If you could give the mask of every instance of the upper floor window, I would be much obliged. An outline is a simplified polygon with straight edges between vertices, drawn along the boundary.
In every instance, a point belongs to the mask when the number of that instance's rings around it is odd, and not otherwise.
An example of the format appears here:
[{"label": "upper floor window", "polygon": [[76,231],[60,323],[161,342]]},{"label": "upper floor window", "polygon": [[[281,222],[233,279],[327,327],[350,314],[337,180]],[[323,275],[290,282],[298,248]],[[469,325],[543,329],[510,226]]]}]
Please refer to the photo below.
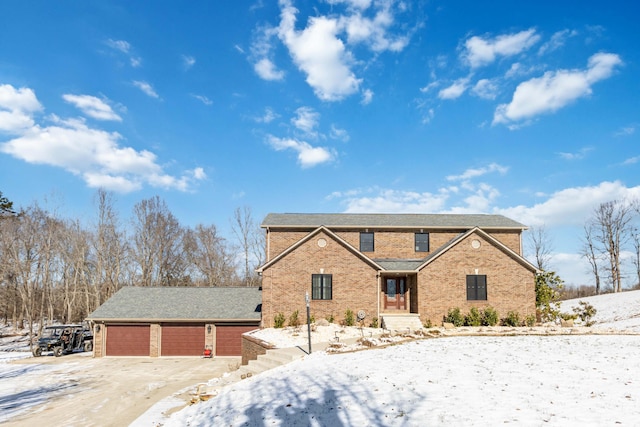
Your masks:
[{"label": "upper floor window", "polygon": [[361,232],[360,235],[360,251],[363,252],[373,252],[374,250],[374,233],[372,232]]},{"label": "upper floor window", "polygon": [[487,288],[486,275],[466,275],[467,287],[467,300],[487,300]]},{"label": "upper floor window", "polygon": [[312,274],[312,300],[332,300],[332,274]]},{"label": "upper floor window", "polygon": [[415,233],[415,251],[418,252],[429,252],[429,233]]}]

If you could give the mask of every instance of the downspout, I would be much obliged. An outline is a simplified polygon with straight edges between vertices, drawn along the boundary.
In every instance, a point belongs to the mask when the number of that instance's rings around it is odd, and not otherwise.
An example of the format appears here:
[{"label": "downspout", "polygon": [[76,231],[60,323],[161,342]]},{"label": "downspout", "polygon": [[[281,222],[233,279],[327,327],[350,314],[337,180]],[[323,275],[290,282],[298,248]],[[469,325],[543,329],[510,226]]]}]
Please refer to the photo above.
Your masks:
[{"label": "downspout", "polygon": [[378,272],[376,276],[377,280],[377,318],[379,323],[377,324],[381,325],[380,312],[380,303],[381,283],[380,272]]},{"label": "downspout", "polygon": [[266,251],[266,255],[267,259],[266,260],[267,262],[270,261],[271,257],[270,256],[270,231],[268,225],[266,228],[266,246],[267,244]]}]

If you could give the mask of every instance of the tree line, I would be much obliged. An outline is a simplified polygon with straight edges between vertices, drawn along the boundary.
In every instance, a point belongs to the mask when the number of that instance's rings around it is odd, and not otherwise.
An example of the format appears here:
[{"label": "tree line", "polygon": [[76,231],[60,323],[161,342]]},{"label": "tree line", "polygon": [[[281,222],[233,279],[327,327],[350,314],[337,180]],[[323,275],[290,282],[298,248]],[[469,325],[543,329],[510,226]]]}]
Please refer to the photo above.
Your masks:
[{"label": "tree line", "polygon": [[[604,202],[595,207],[583,225],[583,232],[579,253],[587,261],[593,282],[589,285],[584,284],[570,291],[565,291],[567,297],[581,297],[600,294],[604,292],[619,292],[623,290],[623,282],[631,283],[631,288],[640,288],[640,199],[621,199]],[[545,226],[531,228],[529,236],[529,248],[533,262],[542,272],[549,272],[553,253],[552,240]]]},{"label": "tree line", "polygon": [[23,325],[25,321],[33,333],[33,326],[55,321],[66,323],[80,322],[123,286],[259,286],[259,279],[254,270],[264,259],[264,234],[252,216],[250,207],[237,208],[231,221],[231,229],[235,238],[233,243],[221,236],[214,224],[198,224],[194,228],[182,225],[159,196],[142,200],[135,205],[129,220],[124,221],[114,207],[115,201],[113,194],[99,189],[95,195],[95,216],[89,225],[76,218],[63,218],[40,207],[37,202],[18,211],[0,191],[0,317],[6,324]]}]

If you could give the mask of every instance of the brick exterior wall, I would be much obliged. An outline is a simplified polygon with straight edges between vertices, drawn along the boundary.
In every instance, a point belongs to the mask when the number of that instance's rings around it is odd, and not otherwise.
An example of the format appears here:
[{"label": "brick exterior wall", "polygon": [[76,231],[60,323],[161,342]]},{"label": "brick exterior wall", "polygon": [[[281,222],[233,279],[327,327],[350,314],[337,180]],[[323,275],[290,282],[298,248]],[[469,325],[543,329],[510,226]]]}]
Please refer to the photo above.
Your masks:
[{"label": "brick exterior wall", "polygon": [[[300,322],[305,323],[306,317],[305,292],[308,292],[311,299],[311,286],[312,274],[332,274],[332,300],[312,300],[310,304],[311,315],[316,319],[334,316],[336,323],[342,320],[347,309],[354,311],[363,310],[372,318],[377,309],[377,285],[376,270],[346,247],[324,233],[318,233],[272,266],[264,270],[262,278],[263,298],[262,310],[264,327],[272,327],[275,314],[280,312],[284,314],[287,320],[294,311],[298,309]],[[317,241],[322,238],[326,241],[326,246],[320,247]]]},{"label": "brick exterior wall", "polygon": [[[415,252],[415,233],[422,232],[429,233],[429,248],[431,252],[461,234],[461,230],[436,230],[422,229],[395,231],[382,231],[370,229],[374,234],[374,252],[367,252],[366,255],[371,258],[389,258],[420,259],[426,257],[430,252]],[[269,249],[267,255],[267,260],[271,260],[305,237],[309,231],[289,230],[279,230],[268,232]],[[521,256],[520,234],[519,230],[500,230],[487,233]],[[359,251],[360,239],[360,230],[339,230],[335,234]]]},{"label": "brick exterior wall", "polygon": [[[455,245],[419,272],[407,274],[408,294],[408,312],[419,313],[423,323],[428,320],[437,325],[441,324],[443,315],[451,308],[458,307],[465,313],[472,307],[483,308],[491,305],[503,317],[510,311],[517,311],[521,317],[535,313],[534,271],[479,234],[474,233]],[[377,316],[383,295],[378,293],[379,280],[384,280],[385,272],[378,278],[376,269],[347,247],[327,234],[319,232],[263,271],[263,327],[272,327],[275,313],[283,313],[288,321],[290,315],[298,309],[300,322],[306,321],[305,291],[311,295],[311,274],[332,274],[333,286],[333,299],[329,301],[311,301],[311,315],[317,319],[333,316],[336,322],[343,320],[345,310],[365,310],[368,321]],[[430,254],[425,252],[415,252],[415,233],[422,230],[370,230],[374,235],[374,253],[364,253],[368,258],[423,259]],[[272,259],[303,239],[313,230],[302,231],[277,229],[268,232],[268,258]],[[488,301],[466,301],[466,275],[487,275]],[[487,233],[517,254],[521,255],[521,230],[492,230]],[[461,234],[460,230],[423,230],[430,233],[430,251],[435,251]],[[359,251],[360,230],[337,230],[335,234]],[[475,239],[481,242],[480,248],[474,249],[470,242]],[[326,241],[326,246],[320,247],[317,241],[322,238]]]},{"label": "brick exterior wall", "polygon": [[267,350],[275,348],[275,346],[261,340],[255,338],[251,336],[242,334],[242,365],[247,365],[250,360],[256,360],[260,354],[261,355],[266,354]]},{"label": "brick exterior wall", "polygon": [[[443,254],[418,274],[419,313],[423,322],[429,320],[435,325],[440,325],[443,317],[449,309],[459,307],[464,315],[473,307],[480,309],[490,306],[496,309],[501,317],[505,317],[508,311],[517,311],[521,317],[535,313],[535,285],[533,272],[479,235],[472,234]],[[467,301],[466,275],[487,275],[487,301]],[[482,243],[478,249],[474,249],[471,245],[472,240],[478,240]]]}]

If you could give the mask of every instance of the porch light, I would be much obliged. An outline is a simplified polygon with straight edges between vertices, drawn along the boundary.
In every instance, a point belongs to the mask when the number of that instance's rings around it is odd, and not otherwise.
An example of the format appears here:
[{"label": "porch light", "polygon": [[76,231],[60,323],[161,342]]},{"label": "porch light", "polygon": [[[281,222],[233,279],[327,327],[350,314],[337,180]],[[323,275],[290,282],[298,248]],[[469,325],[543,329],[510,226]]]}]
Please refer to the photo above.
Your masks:
[{"label": "porch light", "polygon": [[212,329],[211,325],[207,325],[207,333],[210,334],[212,330]]}]

